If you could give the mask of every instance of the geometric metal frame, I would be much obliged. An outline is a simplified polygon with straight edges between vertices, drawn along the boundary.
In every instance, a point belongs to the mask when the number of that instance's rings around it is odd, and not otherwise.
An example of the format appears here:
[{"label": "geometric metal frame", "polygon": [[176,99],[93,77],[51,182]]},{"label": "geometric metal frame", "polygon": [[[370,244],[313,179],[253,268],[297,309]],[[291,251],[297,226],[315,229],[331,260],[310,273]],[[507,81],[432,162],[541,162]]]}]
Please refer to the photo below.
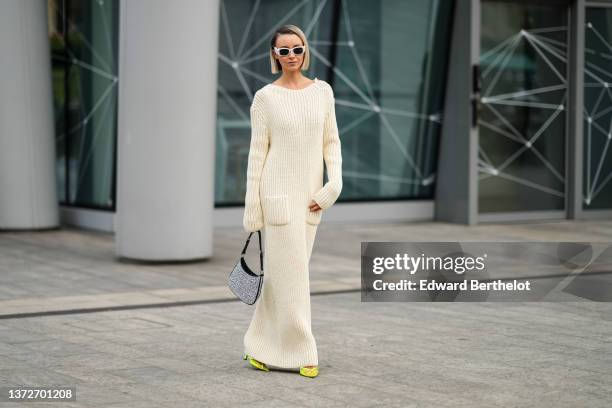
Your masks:
[{"label": "geometric metal frame", "polygon": [[[64,74],[64,94],[66,98],[64,105],[64,128],[62,134],[56,135],[55,142],[63,138],[67,140],[65,150],[65,201],[59,200],[59,205],[66,208],[96,210],[114,213],[116,209],[117,135],[117,121],[114,122],[112,141],[113,150],[107,149],[107,157],[113,156],[111,160],[106,158],[105,163],[113,168],[108,170],[110,181],[110,198],[113,203],[103,205],[70,201],[70,194],[77,195],[70,190],[70,180],[71,172],[69,164],[71,138],[73,133],[80,129],[83,136],[88,123],[94,123],[90,119],[103,104],[102,115],[104,121],[100,120],[100,124],[105,122],[107,113],[112,110],[116,116],[117,110],[117,97],[119,81],[118,68],[114,58],[111,62],[106,61],[96,50],[93,44],[88,41],[84,33],[79,32],[85,45],[97,60],[99,66],[80,60],[69,50],[68,25],[73,28],[77,25],[67,17],[66,5],[64,1],[62,10],[58,10],[53,3],[49,3],[49,7],[61,17],[62,25],[63,42],[65,49],[63,58],[51,56],[53,60],[63,61],[65,65]],[[89,71],[109,81],[108,86],[86,114],[84,112],[84,119],[75,125],[70,122],[68,113],[69,85],[68,71],[71,66],[77,66],[81,69]],[[114,46],[110,32],[110,23],[104,17],[101,13],[108,47],[111,50]],[[82,159],[85,154],[85,165],[89,160],[93,152],[93,147],[87,152],[80,150],[79,155],[79,165],[82,165]],[[100,126],[93,131],[93,143],[97,143]],[[84,173],[77,173],[77,190],[82,182]],[[105,3],[97,1],[98,6],[103,7]],[[118,9],[122,0],[117,0]]]},{"label": "geometric metal frame", "polygon": [[[440,175],[438,179],[435,203],[436,207],[435,220],[472,225],[484,222],[523,221],[559,218],[568,219],[612,219],[612,209],[584,209],[582,203],[583,199],[584,155],[584,92],[585,20],[587,7],[612,7],[612,0],[600,1],[575,0],[567,1],[549,1],[568,8],[568,49],[567,56],[568,106],[566,148],[566,166],[565,211],[502,213],[478,214],[478,183],[473,182],[478,179],[478,127],[468,123],[468,117],[475,118],[472,103],[479,95],[475,94],[473,68],[480,61],[480,26],[481,0],[455,0],[454,23],[458,28],[453,30],[450,54],[449,71],[445,97],[445,116],[438,167]],[[521,3],[526,0],[504,0]],[[461,155],[462,161],[455,160],[456,155]]]},{"label": "geometric metal frame", "polygon": [[[218,51],[219,63],[231,69],[247,100],[252,101],[255,89],[245,78],[250,76],[263,84],[270,82],[270,78],[248,68],[247,64],[256,60],[268,61],[268,51],[264,48],[259,54],[255,53],[274,31],[274,27],[280,26],[311,3],[317,6],[310,11],[312,19],[304,29],[307,38],[314,31],[327,3],[333,4],[337,8],[341,3],[340,12],[335,18],[345,20],[343,25],[348,41],[336,41],[332,37],[322,39],[312,38],[309,42],[311,54],[311,68],[316,63],[321,63],[358,96],[358,101],[346,99],[338,95],[335,100],[336,105],[349,110],[353,109],[357,113],[350,123],[345,124],[338,130],[341,136],[348,135],[350,129],[358,128],[360,123],[373,116],[378,117],[389,136],[390,142],[396,145],[396,151],[402,155],[414,173],[414,177],[396,177],[382,173],[370,173],[345,170],[344,178],[387,180],[418,187],[425,187],[434,183],[437,177],[436,171],[423,171],[422,166],[410,150],[402,143],[400,130],[391,118],[408,118],[439,127],[442,123],[441,113],[437,108],[432,111],[397,109],[378,105],[374,86],[370,83],[371,79],[364,68],[366,65],[358,52],[359,44],[355,42],[347,0],[302,1],[293,6],[278,22],[270,26],[270,30],[258,39],[253,38],[250,30],[259,10],[260,0],[255,1],[249,15],[246,27],[241,32],[241,40],[234,42],[232,35],[231,19],[222,0],[220,4],[221,19],[221,35],[225,37],[228,44],[227,51]],[[346,72],[336,66],[319,50],[318,45],[327,46],[331,44],[337,47],[345,47],[350,51],[355,63],[350,66],[350,70]],[[237,115],[248,121],[248,112],[219,84],[220,96],[233,108]],[[391,200],[431,200],[431,197],[414,197],[395,197]],[[370,202],[379,200],[368,198],[346,200],[353,202]],[[233,204],[226,202],[216,206],[236,205],[243,206],[242,202]],[[350,75],[353,68],[358,68],[354,74],[357,80]],[[362,90],[359,85],[359,80],[365,84]],[[246,48],[247,40],[250,46]]]},{"label": "geometric metal frame", "polygon": [[[569,149],[576,144],[574,138],[578,136],[570,130],[573,126],[571,118],[573,114],[565,114],[565,163],[563,171],[566,182],[565,189],[564,210],[524,211],[485,213],[480,213],[478,209],[479,195],[479,183],[475,183],[474,193],[470,194],[470,201],[477,218],[477,223],[525,221],[536,220],[563,219],[572,218],[573,208],[572,204],[575,190],[572,186],[574,184],[573,169],[576,164],[571,156],[573,151],[577,153],[575,149]],[[575,112],[576,100],[571,98],[575,95],[575,76],[572,70],[572,62],[575,61],[574,55],[575,45],[571,39],[575,30],[572,20],[574,13],[570,4],[568,10],[568,59],[568,72],[566,76],[568,85],[568,101],[567,112]],[[481,27],[480,14],[481,0],[474,0],[472,4],[472,21],[475,28],[472,32],[474,36],[472,43],[476,49],[472,52],[480,58],[481,53],[480,46],[480,31]],[[556,1],[561,6],[569,6],[565,1]],[[518,3],[527,2],[520,0],[510,0],[509,2]],[[478,178],[480,180],[479,164],[476,163]],[[480,127],[477,126],[474,130],[478,135]],[[479,135],[476,139],[477,148],[479,148]]]},{"label": "geometric metal frame", "polygon": [[[583,200],[584,144],[583,110],[584,102],[584,76],[579,74],[584,72],[585,63],[584,59],[585,47],[585,16],[587,7],[612,7],[612,0],[600,1],[573,0],[569,2],[568,47],[568,107],[566,147],[566,181],[566,211],[557,211],[478,214],[478,186],[470,191],[470,214],[476,213],[478,222],[493,222],[539,220],[559,218],[576,219],[603,219],[612,217],[612,209],[584,209],[582,204]],[[472,0],[473,35],[479,40],[480,36],[480,0]],[[472,46],[477,48],[471,52],[480,56],[480,41],[472,41]],[[508,0],[520,3],[523,0]],[[478,166],[472,162],[470,166]]]},{"label": "geometric metal frame", "polygon": [[[583,138],[583,109],[579,109],[575,116],[579,121],[580,125],[576,135],[580,137],[580,150],[575,153],[579,156],[580,166],[579,177],[576,184],[579,189],[576,191],[580,194],[576,198],[576,205],[575,218],[584,219],[600,219],[612,217],[612,209],[584,209],[582,205],[583,170],[583,157],[584,147],[582,142]],[[584,68],[585,64],[584,59],[585,41],[584,37],[586,9],[588,7],[612,7],[612,1],[593,1],[577,0],[580,13],[579,25],[582,29],[581,37],[579,42],[577,51],[579,52],[577,60],[581,69],[579,72],[584,72]],[[581,75],[579,79],[581,97],[582,99],[584,81]]]}]

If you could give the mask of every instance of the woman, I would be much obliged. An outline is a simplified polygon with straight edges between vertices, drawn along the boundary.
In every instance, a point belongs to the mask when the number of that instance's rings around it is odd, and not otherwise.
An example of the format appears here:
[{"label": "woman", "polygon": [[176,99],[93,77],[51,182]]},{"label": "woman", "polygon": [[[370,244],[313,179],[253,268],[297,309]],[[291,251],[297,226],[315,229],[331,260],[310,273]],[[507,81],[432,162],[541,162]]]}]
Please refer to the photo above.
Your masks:
[{"label": "woman", "polygon": [[[342,167],[341,147],[336,120],[333,89],[326,81],[316,79],[311,80],[302,75],[301,70],[308,70],[310,55],[307,41],[303,32],[296,26],[286,24],[274,33],[270,46],[270,58],[272,73],[283,72],[278,80],[264,86],[255,93],[250,110],[252,130],[247,170],[247,184],[243,224],[245,232],[253,232],[265,227],[264,262],[264,284],[250,324],[244,338],[245,358],[258,369],[269,371],[268,365],[284,368],[300,368],[300,375],[315,378],[318,374],[318,357],[315,339],[311,331],[311,315],[309,277],[309,261],[316,233],[323,211],[334,204],[342,190]],[[323,161],[327,167],[328,182],[323,185]]]}]

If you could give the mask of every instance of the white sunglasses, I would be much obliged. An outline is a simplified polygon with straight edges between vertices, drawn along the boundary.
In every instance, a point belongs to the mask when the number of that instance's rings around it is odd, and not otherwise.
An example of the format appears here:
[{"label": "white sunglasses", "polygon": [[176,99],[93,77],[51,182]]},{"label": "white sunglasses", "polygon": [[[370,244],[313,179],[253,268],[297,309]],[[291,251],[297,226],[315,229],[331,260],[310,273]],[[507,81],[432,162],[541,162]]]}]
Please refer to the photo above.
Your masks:
[{"label": "white sunglasses", "polygon": [[303,54],[305,50],[305,46],[298,46],[291,48],[283,47],[279,48],[275,47],[274,48],[275,53],[279,56],[287,56],[290,54],[290,50],[294,55],[301,55]]}]

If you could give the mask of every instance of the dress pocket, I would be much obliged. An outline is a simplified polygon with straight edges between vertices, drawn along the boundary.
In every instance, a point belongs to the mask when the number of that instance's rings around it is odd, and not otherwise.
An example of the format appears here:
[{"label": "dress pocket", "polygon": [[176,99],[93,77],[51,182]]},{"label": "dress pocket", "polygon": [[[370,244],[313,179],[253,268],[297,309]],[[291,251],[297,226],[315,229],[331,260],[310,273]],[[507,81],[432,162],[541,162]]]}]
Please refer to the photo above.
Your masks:
[{"label": "dress pocket", "polygon": [[316,225],[320,224],[322,216],[323,210],[321,209],[317,211],[313,212],[307,207],[306,210],[306,221],[307,223],[312,225]]},{"label": "dress pocket", "polygon": [[266,224],[273,225],[284,225],[289,223],[289,200],[287,194],[282,194],[278,195],[268,195],[264,197],[265,201],[263,208],[264,215]]}]

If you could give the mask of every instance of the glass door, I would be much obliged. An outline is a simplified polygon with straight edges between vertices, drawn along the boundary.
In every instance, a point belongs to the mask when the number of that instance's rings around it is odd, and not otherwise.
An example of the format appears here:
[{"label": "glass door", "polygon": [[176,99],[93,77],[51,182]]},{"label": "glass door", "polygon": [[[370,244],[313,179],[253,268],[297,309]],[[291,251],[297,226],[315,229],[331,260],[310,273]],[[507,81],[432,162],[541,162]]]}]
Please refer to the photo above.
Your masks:
[{"label": "glass door", "polygon": [[585,11],[584,86],[583,151],[583,188],[582,195],[583,209],[587,211],[612,209],[612,147],[610,143],[612,136],[612,93],[610,89],[612,82],[612,6],[602,6],[600,2],[596,7],[587,6]]},{"label": "glass door", "polygon": [[568,5],[558,1],[545,1],[533,2],[498,0],[482,0],[480,14],[480,63],[481,97],[479,105],[478,206],[479,220],[510,220],[556,218],[566,218],[566,142],[568,90]]}]

